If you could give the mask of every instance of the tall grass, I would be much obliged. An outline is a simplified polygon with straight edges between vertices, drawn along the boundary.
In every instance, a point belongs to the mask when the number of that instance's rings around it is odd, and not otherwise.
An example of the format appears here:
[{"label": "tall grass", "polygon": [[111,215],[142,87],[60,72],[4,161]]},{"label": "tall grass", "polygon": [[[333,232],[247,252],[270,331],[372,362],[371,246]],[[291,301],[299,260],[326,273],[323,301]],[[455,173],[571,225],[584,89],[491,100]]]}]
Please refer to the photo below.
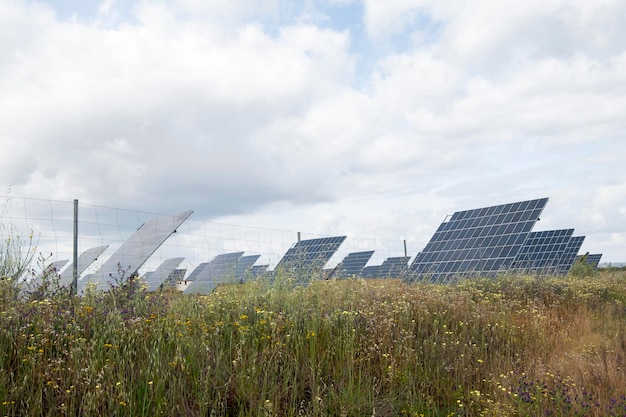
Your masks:
[{"label": "tall grass", "polygon": [[507,277],[463,281],[455,285],[404,284],[398,280],[356,280],[316,281],[304,288],[281,281],[222,286],[209,296],[185,296],[175,293],[147,294],[131,285],[75,299],[62,292],[47,298],[14,297],[5,281],[0,282],[0,412],[6,416],[107,415],[159,416],[188,415],[219,416],[513,416],[544,415],[579,416],[622,416],[626,414],[626,377],[626,273],[614,272],[583,279]]}]

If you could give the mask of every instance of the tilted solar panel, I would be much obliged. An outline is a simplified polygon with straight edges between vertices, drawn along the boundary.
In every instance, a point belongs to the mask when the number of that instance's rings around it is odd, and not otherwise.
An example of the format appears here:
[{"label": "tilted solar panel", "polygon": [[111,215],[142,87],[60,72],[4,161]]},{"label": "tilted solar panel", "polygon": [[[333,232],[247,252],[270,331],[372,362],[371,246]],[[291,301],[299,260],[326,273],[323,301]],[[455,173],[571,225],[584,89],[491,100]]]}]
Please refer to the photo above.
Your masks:
[{"label": "tilted solar panel", "polygon": [[566,249],[574,232],[574,229],[562,229],[558,230],[531,232],[528,238],[520,250],[511,266],[510,270],[515,272],[541,276],[552,275],[558,272],[560,260]]},{"label": "tilted solar panel", "polygon": [[234,275],[234,279],[239,282],[243,282],[247,279],[252,277],[251,272],[252,267],[256,261],[260,258],[260,254],[255,255],[251,255],[243,256],[239,259],[235,265]]},{"label": "tilted solar panel", "polygon": [[349,253],[337,266],[330,275],[330,278],[341,278],[359,276],[362,270],[373,255],[374,251],[365,251]]},{"label": "tilted solar panel", "polygon": [[338,236],[336,237],[331,237],[311,239],[298,242],[291,247],[279,262],[274,271],[278,273],[282,273],[293,277],[299,282],[308,282],[313,276],[320,275],[323,268],[347,237],[345,236]]},{"label": "tilted solar panel", "polygon": [[212,281],[216,280],[224,283],[227,280],[233,281],[235,276],[236,265],[242,256],[244,252],[235,252],[231,253],[221,254],[214,257],[205,268],[203,268],[195,281],[199,282],[204,281]]},{"label": "tilted solar panel", "polygon": [[147,291],[156,291],[178,266],[184,259],[183,257],[178,257],[165,260],[159,267],[148,276],[146,277]]},{"label": "tilted solar panel", "polygon": [[195,281],[205,267],[206,268],[209,264],[209,262],[205,262],[198,264],[186,279],[186,280],[191,281]]},{"label": "tilted solar panel", "polygon": [[594,269],[597,269],[603,254],[588,254],[588,253],[584,255],[578,255],[576,259],[576,261],[585,261],[585,264],[590,266]]},{"label": "tilted solar panel", "polygon": [[44,267],[42,271],[33,278],[25,282],[27,290],[31,291],[36,289],[43,284],[45,279],[49,282],[58,280],[60,286],[59,270],[66,264],[70,261],[66,260],[59,260],[52,263]]},{"label": "tilted solar panel", "polygon": [[380,265],[375,265],[364,267],[361,273],[361,277],[366,278],[399,278],[403,276],[407,268],[410,257],[403,257],[389,257]]},{"label": "tilted solar panel", "polygon": [[371,265],[363,268],[360,274],[362,278],[372,279],[370,278],[380,278],[380,275],[381,265]]},{"label": "tilted solar panel", "polygon": [[[107,249],[109,245],[103,245],[88,249],[81,253],[78,259],[77,266],[77,276],[80,277],[83,272],[94,262],[98,259],[103,252]],[[63,286],[67,286],[71,285],[73,278],[73,263],[71,263],[69,267],[66,268],[60,276],[60,280],[59,284]]]},{"label": "tilted solar panel", "polygon": [[381,278],[399,278],[403,276],[407,268],[410,257],[400,256],[402,257],[391,257],[386,259],[381,265],[379,272]]},{"label": "tilted solar panel", "polygon": [[107,289],[107,285],[117,285],[129,277],[136,274],[138,270],[146,261],[176,230],[193,212],[190,210],[173,215],[157,217],[144,223],[124,242],[89,280],[96,285],[96,289]]},{"label": "tilted solar panel", "polygon": [[251,279],[252,278],[257,278],[264,274],[267,270],[269,267],[268,263],[263,265],[253,265],[250,270]]},{"label": "tilted solar panel", "polygon": [[498,272],[509,269],[514,260],[548,202],[548,198],[531,200],[457,212],[443,222],[425,247],[415,258],[404,277],[407,282],[425,280],[446,282],[455,278],[483,275],[488,276],[495,276]]},{"label": "tilted solar panel", "polygon": [[185,294],[209,294],[219,284],[235,281],[235,274],[236,264],[242,256],[244,252],[236,252],[232,253],[222,254],[218,255],[205,266],[199,273],[195,279],[184,291]]},{"label": "tilted solar panel", "polygon": [[572,236],[559,262],[558,268],[557,275],[566,275],[568,274],[576,259],[577,254],[584,241],[585,236]]}]

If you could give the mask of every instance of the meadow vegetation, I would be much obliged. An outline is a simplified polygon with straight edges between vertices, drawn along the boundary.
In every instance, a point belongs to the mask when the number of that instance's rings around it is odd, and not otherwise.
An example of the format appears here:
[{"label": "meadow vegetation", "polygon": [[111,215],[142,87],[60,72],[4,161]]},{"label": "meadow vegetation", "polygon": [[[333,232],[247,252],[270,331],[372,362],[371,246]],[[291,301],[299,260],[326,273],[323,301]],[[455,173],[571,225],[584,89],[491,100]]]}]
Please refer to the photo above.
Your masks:
[{"label": "meadow vegetation", "polygon": [[356,279],[316,281],[303,288],[287,278],[221,286],[209,296],[187,296],[172,292],[146,293],[134,279],[107,292],[71,297],[67,290],[16,295],[15,284],[8,279],[0,280],[0,416],[181,416],[625,416],[626,408],[626,271],[608,271],[585,277],[545,278],[518,276],[465,280],[452,285],[406,284],[398,280],[368,280]]}]

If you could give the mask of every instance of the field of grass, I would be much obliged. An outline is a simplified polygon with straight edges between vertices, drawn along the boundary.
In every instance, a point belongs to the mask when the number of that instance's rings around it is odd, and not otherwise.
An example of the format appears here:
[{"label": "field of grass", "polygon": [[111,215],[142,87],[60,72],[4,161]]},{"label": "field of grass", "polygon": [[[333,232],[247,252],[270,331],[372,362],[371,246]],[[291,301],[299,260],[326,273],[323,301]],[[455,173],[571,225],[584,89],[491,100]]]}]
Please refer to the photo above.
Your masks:
[{"label": "field of grass", "polygon": [[509,277],[469,280],[452,285],[405,284],[398,280],[361,280],[317,281],[303,289],[286,280],[220,287],[210,296],[186,296],[171,293],[147,294],[131,286],[77,299],[63,294],[17,298],[8,279],[0,282],[0,415],[5,416],[200,416],[626,416],[626,272],[613,271],[586,278],[553,278]]}]

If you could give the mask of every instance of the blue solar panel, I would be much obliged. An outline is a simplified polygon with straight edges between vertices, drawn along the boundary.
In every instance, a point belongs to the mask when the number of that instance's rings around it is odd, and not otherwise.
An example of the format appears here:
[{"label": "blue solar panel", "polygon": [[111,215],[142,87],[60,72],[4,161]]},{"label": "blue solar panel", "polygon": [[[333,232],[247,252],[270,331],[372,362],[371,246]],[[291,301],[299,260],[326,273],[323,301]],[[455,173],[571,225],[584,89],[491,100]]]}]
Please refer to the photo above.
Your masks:
[{"label": "blue solar panel", "polygon": [[590,265],[593,269],[597,269],[603,254],[588,254],[588,253],[584,255],[579,255],[577,256],[576,261],[584,261],[586,265]]},{"label": "blue solar panel", "polygon": [[380,273],[381,265],[371,265],[363,268],[361,272],[361,277],[370,279],[371,278],[378,278],[380,277]]},{"label": "blue solar panel", "polygon": [[251,273],[251,269],[255,262],[259,259],[260,255],[250,255],[246,256],[242,256],[235,265],[234,276],[235,280],[241,282],[245,281],[247,279],[252,277]]},{"label": "blue solar panel", "polygon": [[528,237],[548,201],[547,198],[538,199],[456,212],[442,223],[424,249],[418,254],[405,275],[404,279],[410,282],[418,280],[447,281],[456,278],[481,275],[494,276],[501,271],[508,270]]},{"label": "blue solar panel", "polygon": [[339,263],[330,276],[332,278],[341,278],[358,276],[369,260],[375,251],[371,251],[354,252],[349,254]]},{"label": "blue solar panel", "polygon": [[564,275],[568,274],[576,259],[577,254],[581,247],[586,236],[573,236],[570,240],[559,262],[557,274]]},{"label": "blue solar panel", "polygon": [[279,262],[275,269],[276,272],[286,274],[294,278],[298,281],[305,282],[311,279],[313,276],[321,274],[323,268],[347,237],[345,236],[340,236],[303,240],[298,242],[291,247]]},{"label": "blue solar panel", "polygon": [[516,272],[535,275],[551,275],[558,272],[561,258],[565,251],[573,235],[574,229],[562,229],[558,230],[532,232],[520,250],[513,263],[510,269]]},{"label": "blue solar panel", "polygon": [[399,278],[403,276],[407,268],[410,257],[403,257],[391,257],[386,259],[381,265],[379,272],[381,278]]},{"label": "blue solar panel", "polygon": [[403,276],[407,268],[410,257],[389,257],[380,265],[374,265],[365,267],[361,273],[362,278],[399,278]]},{"label": "blue solar panel", "polygon": [[265,265],[253,265],[250,270],[250,272],[251,278],[257,278],[264,274],[267,270],[269,266],[268,264],[263,264]]}]

